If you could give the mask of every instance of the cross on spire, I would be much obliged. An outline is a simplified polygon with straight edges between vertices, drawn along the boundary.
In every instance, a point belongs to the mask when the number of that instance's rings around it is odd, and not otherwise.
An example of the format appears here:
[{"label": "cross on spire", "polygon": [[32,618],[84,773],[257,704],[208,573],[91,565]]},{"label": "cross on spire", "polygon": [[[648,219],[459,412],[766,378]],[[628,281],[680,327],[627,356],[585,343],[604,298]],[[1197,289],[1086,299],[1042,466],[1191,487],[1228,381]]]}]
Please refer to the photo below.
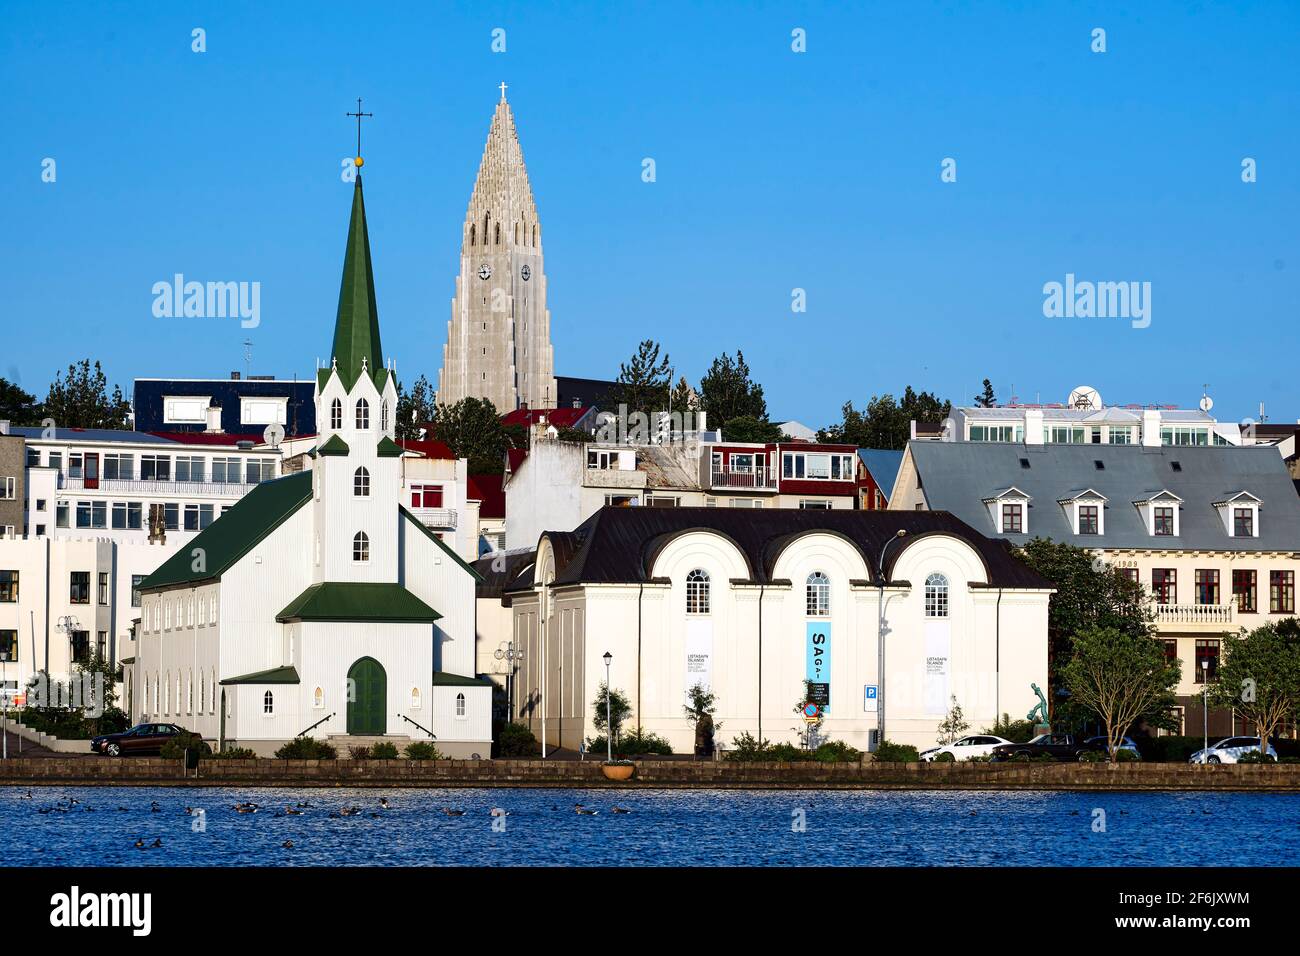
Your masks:
[{"label": "cross on spire", "polygon": [[350,117],[355,117],[357,122],[357,148],[356,155],[359,160],[361,156],[361,121],[363,117],[372,118],[374,113],[364,112],[361,111],[362,98],[358,97],[357,102],[357,110],[355,113],[351,112],[344,114]]},{"label": "cross on spire", "polygon": [[505,102],[507,85],[504,81],[499,86],[501,93],[501,100]]}]

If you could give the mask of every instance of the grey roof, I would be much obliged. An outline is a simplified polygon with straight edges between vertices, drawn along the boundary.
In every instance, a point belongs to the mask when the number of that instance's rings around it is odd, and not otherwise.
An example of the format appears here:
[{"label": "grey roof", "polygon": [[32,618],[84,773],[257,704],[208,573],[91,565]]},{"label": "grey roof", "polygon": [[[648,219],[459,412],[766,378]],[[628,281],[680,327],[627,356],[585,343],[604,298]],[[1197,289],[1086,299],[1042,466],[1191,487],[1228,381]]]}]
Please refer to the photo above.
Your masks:
[{"label": "grey roof", "polygon": [[[1281,456],[1269,446],[1035,445],[1008,443],[914,441],[909,444],[928,507],[952,512],[983,534],[996,534],[993,519],[982,500],[1013,484],[1030,495],[1026,534],[1003,536],[1020,544],[1034,537],[1047,537],[1085,547],[1237,551],[1300,551],[1300,499]],[[1105,496],[1104,535],[1075,535],[1059,501],[1084,488],[1092,489]],[[1178,538],[1149,536],[1135,503],[1165,490],[1182,498]],[[1243,491],[1260,498],[1259,537],[1238,538],[1228,535],[1215,504]]]},{"label": "grey roof", "polygon": [[145,443],[149,444],[170,445],[181,444],[170,439],[143,432],[123,430],[90,428],[86,429],[72,428],[55,428],[53,436],[45,436],[43,427],[12,427],[9,433],[29,439],[38,439],[62,441]]},{"label": "grey roof", "polygon": [[1143,410],[1159,410],[1162,424],[1199,424],[1212,425],[1217,423],[1212,416],[1198,409],[1145,408],[1141,406],[1107,406],[1102,409],[1079,409],[1063,406],[1050,406],[996,406],[987,408],[978,406],[954,408],[953,412],[974,420],[1001,420],[1016,421],[1023,420],[1027,410],[1034,409],[1041,410],[1045,421],[1099,422],[1114,421],[1133,424],[1141,422]]}]

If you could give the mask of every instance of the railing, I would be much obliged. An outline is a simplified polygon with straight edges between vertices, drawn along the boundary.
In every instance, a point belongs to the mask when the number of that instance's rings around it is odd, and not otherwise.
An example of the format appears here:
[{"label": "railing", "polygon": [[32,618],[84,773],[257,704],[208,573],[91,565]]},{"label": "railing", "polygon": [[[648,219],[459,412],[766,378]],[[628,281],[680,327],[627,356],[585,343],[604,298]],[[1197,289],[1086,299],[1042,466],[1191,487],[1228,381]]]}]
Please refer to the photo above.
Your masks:
[{"label": "railing", "polygon": [[444,529],[456,529],[458,521],[458,513],[455,509],[435,508],[411,508],[411,512],[425,527]]},{"label": "railing", "polygon": [[297,734],[296,737],[302,737],[310,733],[314,729],[329,720],[337,714],[335,712],[328,715]]},{"label": "railing", "polygon": [[1232,603],[1226,604],[1162,604],[1156,603],[1154,607],[1157,624],[1201,625],[1231,627],[1235,621],[1236,605]]},{"label": "railing", "polygon": [[743,470],[722,469],[714,468],[711,473],[711,487],[774,490],[778,487],[778,475],[774,470],[762,468]]},{"label": "railing", "polygon": [[133,479],[91,479],[91,488],[86,488],[86,478],[62,477],[60,481],[60,488],[75,491],[90,490],[94,491],[152,495],[171,495],[229,497],[242,497],[254,488],[254,484],[239,482],[224,483],[219,482],[168,481]]},{"label": "railing", "polygon": [[430,730],[407,716],[399,713],[397,716],[416,727],[428,735],[432,739],[436,739],[436,735]]}]

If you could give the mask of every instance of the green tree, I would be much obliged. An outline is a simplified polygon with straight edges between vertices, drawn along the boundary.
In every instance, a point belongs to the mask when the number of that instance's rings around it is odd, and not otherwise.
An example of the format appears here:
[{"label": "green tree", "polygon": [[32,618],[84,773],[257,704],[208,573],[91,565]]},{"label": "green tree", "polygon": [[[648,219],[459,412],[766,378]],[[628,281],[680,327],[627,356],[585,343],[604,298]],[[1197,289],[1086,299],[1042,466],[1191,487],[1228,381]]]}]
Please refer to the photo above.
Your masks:
[{"label": "green tree", "polygon": [[937,741],[942,747],[954,742],[963,736],[969,729],[970,725],[965,719],[963,711],[954,694],[951,698],[951,709],[945,717],[939,724],[937,730]]},{"label": "green tree", "polygon": [[42,406],[37,401],[35,396],[27,392],[16,384],[0,377],[0,420],[6,420],[17,426],[39,425],[43,416]]},{"label": "green tree", "polygon": [[594,728],[602,734],[612,733],[613,746],[617,749],[622,727],[631,712],[631,706],[625,695],[618,689],[609,690],[608,711],[608,722],[607,718],[606,683],[602,681],[592,702]]},{"label": "green tree", "polygon": [[1210,689],[1210,698],[1216,704],[1234,709],[1255,725],[1257,734],[1264,741],[1269,740],[1283,724],[1294,718],[1300,705],[1300,640],[1293,625],[1283,622],[1265,624],[1253,630],[1226,637],[1223,643],[1223,656],[1218,669],[1218,680]]},{"label": "green tree", "polygon": [[1073,635],[1073,654],[1060,673],[1074,703],[1097,717],[1105,725],[1110,759],[1117,762],[1121,739],[1139,719],[1166,729],[1176,729],[1174,713],[1177,704],[1174,692],[1181,676],[1178,661],[1168,662],[1162,645],[1149,636],[1115,628],[1092,626]]},{"label": "green tree", "polygon": [[981,394],[974,397],[974,402],[977,407],[990,408],[994,406],[995,402],[995,394],[990,379],[986,378],[982,382],[983,388]]},{"label": "green tree", "polygon": [[106,377],[99,362],[95,361],[92,368],[89,358],[70,364],[65,379],[61,373],[56,373],[45,401],[45,416],[52,418],[58,428],[92,428],[121,429],[129,427],[130,407],[118,385],[109,394]]},{"label": "green tree", "polygon": [[864,410],[858,410],[850,400],[842,408],[842,422],[818,431],[819,441],[853,444],[859,447],[882,449],[902,449],[911,437],[911,421],[928,424],[941,424],[951,415],[951,403],[940,399],[930,392],[916,393],[911,386],[906,386],[901,402],[891,394],[873,395]]},{"label": "green tree", "polygon": [[[723,437],[729,442],[764,443],[783,441],[784,436],[782,430],[777,424],[746,415],[733,418],[727,423]],[[711,419],[709,425],[713,427]]]},{"label": "green tree", "polygon": [[694,390],[690,386],[684,376],[680,376],[677,383],[673,386],[669,398],[669,410],[681,413],[688,411],[694,411],[698,409],[698,398]]},{"label": "green tree", "polygon": [[609,400],[616,405],[626,405],[628,413],[639,412],[650,413],[667,409],[672,371],[667,352],[660,356],[660,345],[655,341],[648,339],[641,342],[629,363],[622,363],[615,387],[611,389]]},{"label": "green tree", "polygon": [[432,438],[445,443],[456,456],[468,459],[468,473],[473,474],[501,474],[504,469],[504,456],[509,448],[515,447],[491,400],[468,397],[451,406],[439,405],[433,418]]},{"label": "green tree", "polygon": [[762,386],[753,381],[742,351],[738,349],[734,361],[727,352],[714,359],[708,372],[701,380],[698,394],[700,410],[707,412],[707,424],[712,429],[726,429],[729,422],[737,418],[746,417],[767,423],[768,413]]},{"label": "green tree", "polygon": [[401,381],[397,385],[397,397],[396,417],[394,422],[396,438],[405,441],[415,440],[419,438],[421,426],[435,419],[437,411],[434,401],[436,394],[423,374],[417,379],[410,393],[405,391]]}]

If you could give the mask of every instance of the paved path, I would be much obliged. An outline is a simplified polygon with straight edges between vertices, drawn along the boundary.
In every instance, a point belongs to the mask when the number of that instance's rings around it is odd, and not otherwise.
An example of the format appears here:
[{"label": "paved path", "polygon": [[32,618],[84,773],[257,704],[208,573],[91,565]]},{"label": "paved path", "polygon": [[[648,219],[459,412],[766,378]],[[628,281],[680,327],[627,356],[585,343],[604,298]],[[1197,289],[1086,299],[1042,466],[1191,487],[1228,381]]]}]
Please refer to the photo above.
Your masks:
[{"label": "paved path", "polygon": [[[78,756],[75,754],[59,754],[29,740],[23,739],[16,734],[8,731],[5,735],[9,757],[59,757]],[[21,753],[19,749],[21,745]]]}]

